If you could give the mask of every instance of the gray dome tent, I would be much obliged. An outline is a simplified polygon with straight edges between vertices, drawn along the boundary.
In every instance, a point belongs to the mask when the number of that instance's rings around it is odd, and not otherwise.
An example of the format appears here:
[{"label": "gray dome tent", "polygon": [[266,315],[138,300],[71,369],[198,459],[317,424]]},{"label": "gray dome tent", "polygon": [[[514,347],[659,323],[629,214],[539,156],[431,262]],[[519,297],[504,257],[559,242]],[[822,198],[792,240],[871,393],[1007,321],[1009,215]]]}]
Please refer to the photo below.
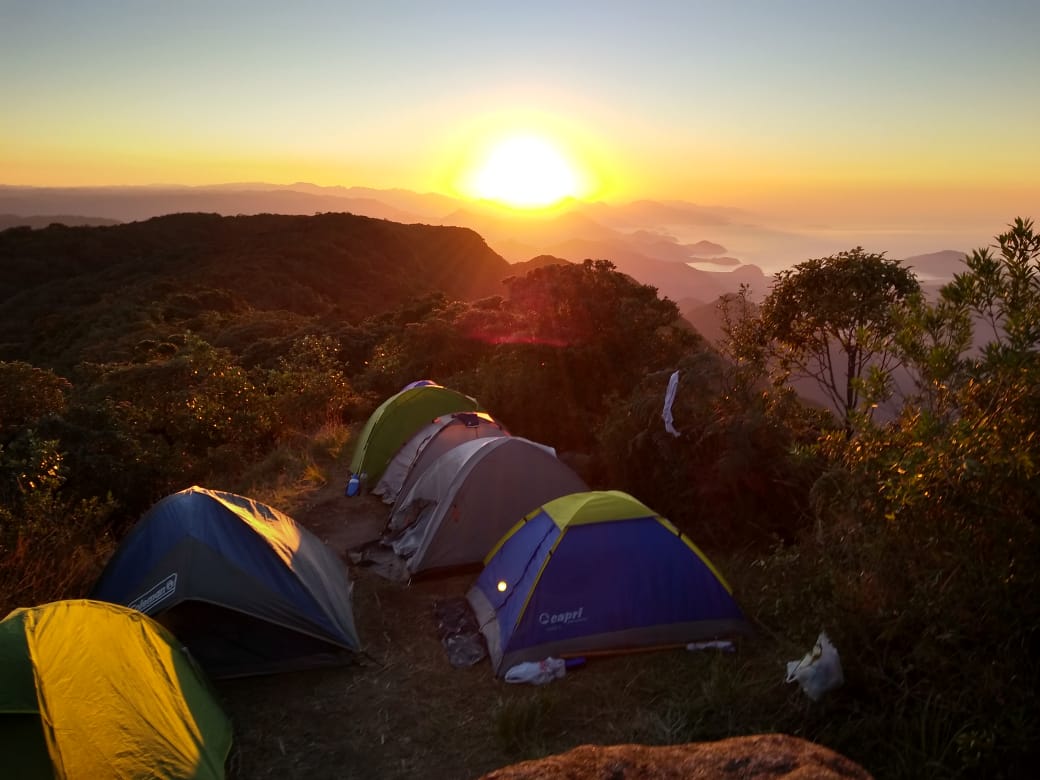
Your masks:
[{"label": "gray dome tent", "polygon": [[557,458],[552,448],[518,437],[479,438],[459,445],[437,459],[398,502],[389,522],[386,538],[396,553],[406,559],[407,568],[412,574],[431,570],[480,563],[504,534],[530,511],[557,496],[588,490],[587,485],[572,469]]},{"label": "gray dome tent", "polygon": [[483,412],[459,412],[440,416],[421,429],[394,455],[372,493],[381,496],[385,503],[393,504],[399,496],[406,495],[413,484],[437,458],[452,448],[466,441],[488,437],[509,436],[508,432],[489,415]]}]

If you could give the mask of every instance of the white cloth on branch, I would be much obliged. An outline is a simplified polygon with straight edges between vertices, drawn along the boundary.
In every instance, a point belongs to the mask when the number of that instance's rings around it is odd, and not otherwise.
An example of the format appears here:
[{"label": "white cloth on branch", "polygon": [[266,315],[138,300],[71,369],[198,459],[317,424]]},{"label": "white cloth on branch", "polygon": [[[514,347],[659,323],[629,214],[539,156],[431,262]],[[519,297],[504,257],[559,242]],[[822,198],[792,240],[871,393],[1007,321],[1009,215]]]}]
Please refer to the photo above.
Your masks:
[{"label": "white cloth on branch", "polygon": [[672,406],[676,395],[680,371],[676,370],[670,377],[665,396],[664,405],[662,416],[666,430],[673,435],[677,437],[681,435],[674,427],[674,422],[672,412]]}]

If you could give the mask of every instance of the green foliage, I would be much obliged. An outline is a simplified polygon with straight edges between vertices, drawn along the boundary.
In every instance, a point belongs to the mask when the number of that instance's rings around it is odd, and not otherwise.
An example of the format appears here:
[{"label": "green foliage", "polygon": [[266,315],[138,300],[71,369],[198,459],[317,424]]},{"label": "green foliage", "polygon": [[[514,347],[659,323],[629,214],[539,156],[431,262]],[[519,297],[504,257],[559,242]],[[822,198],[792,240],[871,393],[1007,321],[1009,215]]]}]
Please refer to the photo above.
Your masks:
[{"label": "green foliage", "polygon": [[[1038,682],[1033,659],[1037,646],[1040,547],[1035,508],[1040,497],[1040,454],[1036,433],[1040,423],[1036,344],[1016,318],[1033,307],[1005,256],[999,262],[980,249],[935,306],[916,301],[904,311],[900,341],[908,361],[922,377],[920,401],[906,405],[900,418],[883,427],[861,427],[852,438],[834,434],[821,439],[819,450],[830,466],[810,492],[818,520],[815,535],[794,551],[781,551],[764,562],[770,581],[782,575],[788,597],[761,606],[763,618],[777,625],[794,623],[807,631],[806,614],[828,626],[847,663],[882,703],[890,729],[871,723],[885,776],[1023,776],[1030,769],[1026,758],[1040,734],[1031,699]],[[967,342],[969,309],[996,326],[993,340],[974,361],[961,354]],[[1010,233],[997,240],[1021,261],[1033,244],[1028,221],[1018,220]],[[796,603],[809,605],[804,616],[793,612]]]},{"label": "green foliage", "polygon": [[913,273],[898,262],[856,247],[829,257],[808,260],[776,274],[771,291],[764,301],[755,327],[748,329],[747,335],[754,339],[751,346],[776,363],[783,379],[790,375],[812,378],[824,392],[846,425],[863,400],[863,384],[870,371],[874,373],[874,395],[881,391],[897,360],[893,314],[896,306],[920,290]]},{"label": "green foliage", "polygon": [[778,537],[793,539],[810,518],[804,496],[820,466],[806,449],[816,438],[818,422],[813,413],[800,406],[791,392],[760,387],[712,351],[706,350],[689,354],[675,365],[681,375],[672,409],[679,438],[667,433],[660,416],[670,371],[651,374],[626,396],[612,399],[613,413],[600,419],[598,445],[605,483],[638,495],[700,542],[719,547],[762,545]]},{"label": "green foliage", "polygon": [[613,264],[605,260],[585,260],[583,264],[551,265],[538,268],[521,277],[511,277],[506,283],[512,308],[523,315],[528,325],[527,334],[534,339],[563,345],[598,344],[607,353],[617,356],[631,356],[638,350],[658,346],[652,341],[646,344],[646,337],[674,324],[678,317],[678,310],[674,303],[658,298],[655,288],[635,283],[624,275],[616,272]]},{"label": "green foliage", "polygon": [[294,430],[301,431],[313,431],[326,424],[339,421],[360,402],[344,372],[338,356],[338,343],[330,336],[305,336],[295,342],[290,353],[280,358],[277,368],[268,373],[265,383],[267,396],[270,398],[275,419],[272,424],[276,431]]},{"label": "green foliage", "polygon": [[381,395],[388,395],[415,380],[426,378],[446,378],[463,371],[477,363],[491,351],[491,346],[474,335],[481,329],[479,321],[486,310],[455,301],[450,302],[439,296],[429,301],[430,306],[418,312],[411,308],[403,312],[395,327],[387,332],[374,348],[360,383],[382,390]]},{"label": "green foliage", "polygon": [[26,430],[6,445],[0,444],[0,596],[0,612],[6,615],[13,608],[31,603],[85,595],[111,548],[111,540],[107,534],[108,522],[116,507],[111,495],[96,495],[86,498],[69,497],[63,490],[66,467],[57,442],[39,438],[32,430]]},{"label": "green foliage", "polygon": [[[1008,641],[1000,630],[982,637],[970,625],[981,618],[992,629],[997,621],[973,611],[981,602],[951,568],[933,583],[927,580],[908,539],[889,539],[881,535],[850,537],[847,533],[776,550],[738,580],[744,608],[756,616],[774,657],[798,659],[823,628],[839,650],[846,683],[815,704],[791,687],[787,702],[764,701],[761,709],[769,729],[800,735],[821,742],[862,763],[878,777],[989,777],[1012,778],[1027,776],[1027,758],[1037,734],[1029,703],[1035,680],[1017,636]],[[1004,612],[1001,617],[1018,624],[1024,618]],[[912,578],[902,574],[907,565],[915,567]],[[967,597],[968,605],[956,605],[956,599]],[[917,585],[905,590],[911,578]]]},{"label": "green foliage", "polygon": [[1008,230],[997,237],[999,255],[995,257],[989,248],[978,249],[965,259],[968,270],[955,276],[954,281],[942,290],[943,298],[953,304],[966,307],[989,324],[991,338],[984,351],[985,359],[994,364],[1035,352],[1040,342],[1040,236],[1034,233],[1032,220],[1018,218],[1010,225]]},{"label": "green foliage", "polygon": [[470,392],[516,435],[547,443],[559,449],[586,449],[591,436],[588,414],[604,400],[585,382],[587,362],[578,350],[562,348],[555,345],[518,343],[498,345],[485,360],[474,368],[456,375],[448,381],[454,386],[471,388]]},{"label": "green foliage", "polygon": [[550,265],[507,280],[509,298],[498,308],[491,302],[466,324],[468,334],[495,346],[486,359],[456,377],[502,419],[514,433],[549,443],[562,450],[593,451],[597,422],[614,414],[618,396],[626,396],[647,374],[675,363],[684,352],[703,344],[697,335],[680,326],[676,304],[658,298],[655,290],[617,272],[610,262],[587,260],[582,264]]},{"label": "green foliage", "polygon": [[475,233],[461,228],[399,224],[347,214],[324,214],[311,217],[278,215],[228,217],[206,214],[178,214],[107,228],[53,226],[39,231],[0,231],[0,359],[29,361],[68,372],[81,361],[102,362],[129,359],[126,349],[146,338],[161,340],[189,329],[217,344],[215,329],[253,310],[285,312],[296,317],[355,322],[435,292],[466,299],[499,293],[510,266]]},{"label": "green foliage", "polygon": [[626,393],[650,371],[666,366],[699,341],[696,335],[679,326],[675,304],[658,299],[655,290],[616,272],[609,262],[588,260],[583,265],[547,266],[507,281],[509,298],[494,297],[467,304],[431,298],[370,323],[386,335],[374,345],[357,385],[380,399],[418,378],[429,378],[475,396],[516,434],[548,443],[560,449],[590,451],[593,445],[595,422],[608,414],[614,394]]},{"label": "green foliage", "polygon": [[18,361],[12,362],[0,361],[0,443],[24,428],[34,427],[43,417],[62,414],[65,410],[71,385],[67,380],[46,369],[39,368],[28,363]]},{"label": "green foliage", "polygon": [[[1023,776],[1040,735],[1035,710],[1040,541],[1035,508],[1040,502],[1040,360],[1040,243],[1029,220],[1017,220],[997,239],[998,251],[978,250],[936,303],[924,301],[909,270],[860,248],[801,264],[780,275],[761,310],[745,290],[728,300],[728,361],[679,324],[675,305],[601,261],[543,267],[508,281],[505,295],[463,302],[434,278],[476,274],[461,286],[492,294],[503,269],[470,231],[415,229],[340,215],[300,218],[183,215],[103,232],[67,228],[1,234],[0,489],[0,608],[83,593],[121,533],[157,498],[194,482],[280,499],[322,482],[327,463],[348,454],[348,432],[377,402],[413,379],[431,378],[476,397],[515,434],[595,457],[600,486],[633,492],[709,548],[761,636],[741,647],[741,659],[698,659],[678,679],[674,666],[655,674],[652,658],[633,660],[623,693],[632,702],[630,723],[598,723],[618,689],[596,691],[594,675],[567,681],[585,691],[580,715],[548,691],[517,691],[494,711],[499,741],[524,758],[550,748],[562,727],[617,739],[668,742],[715,738],[737,732],[782,731],[818,740],[862,762],[880,777]],[[782,684],[782,660],[799,657],[823,627],[841,651],[847,685],[816,705]],[[801,371],[824,381],[847,429],[837,432],[822,411],[805,408],[784,385],[764,382],[771,370],[776,380]],[[899,417],[887,424],[860,424],[887,390],[887,372],[899,360],[917,382]],[[665,432],[660,416],[669,374],[678,368],[681,377],[673,411],[680,438]],[[969,352],[972,318],[988,326],[991,342]]]},{"label": "green foliage", "polygon": [[327,335],[325,329],[315,326],[312,319],[284,311],[267,311],[250,309],[207,321],[205,316],[184,322],[182,330],[190,330],[196,332],[217,347],[226,349],[236,356],[243,367],[249,369],[256,367],[273,368],[278,360],[292,353],[298,340],[308,335]]},{"label": "green foliage", "polygon": [[902,364],[914,379],[915,391],[904,400],[908,407],[918,407],[929,413],[944,416],[953,412],[956,406],[954,396],[956,390],[967,378],[967,362],[964,356],[972,342],[972,323],[965,307],[952,304],[944,298],[931,305],[923,296],[916,294],[907,299],[906,304],[894,313],[895,337]]},{"label": "green foliage", "polygon": [[201,481],[206,473],[206,459],[221,450],[234,450],[240,456],[254,454],[273,440],[274,428],[270,401],[227,350],[217,349],[197,337],[189,335],[183,339],[175,355],[134,364],[100,364],[88,368],[89,392],[85,400],[103,410],[126,441],[134,443],[130,463],[149,474],[164,475],[153,488],[161,492],[171,492]]}]

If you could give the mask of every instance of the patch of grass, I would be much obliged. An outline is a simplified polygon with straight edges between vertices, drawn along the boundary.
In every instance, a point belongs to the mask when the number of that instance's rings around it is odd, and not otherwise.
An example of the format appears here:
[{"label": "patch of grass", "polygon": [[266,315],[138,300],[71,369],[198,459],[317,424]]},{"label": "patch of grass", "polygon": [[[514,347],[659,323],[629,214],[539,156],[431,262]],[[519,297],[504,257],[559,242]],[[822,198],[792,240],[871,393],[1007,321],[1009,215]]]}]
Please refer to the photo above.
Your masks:
[{"label": "patch of grass", "polygon": [[326,423],[312,435],[283,436],[279,443],[268,452],[265,457],[227,476],[228,483],[236,486],[229,489],[249,495],[290,513],[305,504],[310,494],[327,486],[333,478],[333,471],[342,469],[343,462],[350,457],[354,428],[340,423]]},{"label": "patch of grass", "polygon": [[[759,730],[781,731],[817,741],[861,763],[879,777],[893,778],[986,776],[1013,778],[1024,774],[1039,730],[1031,693],[1035,688],[1036,602],[1025,595],[1035,592],[1034,569],[1020,566],[1015,578],[1007,577],[1001,538],[989,527],[962,538],[955,526],[925,535],[926,526],[902,527],[862,524],[857,528],[843,527],[763,555],[716,561],[726,573],[746,614],[753,616],[761,634],[746,660],[750,686],[748,691],[717,689],[718,699],[707,711],[741,734]],[[764,654],[779,662],[797,659],[811,646],[819,630],[826,630],[840,653],[846,684],[818,702],[811,702],[792,684],[780,695],[754,679],[766,671]],[[1013,554],[1024,563],[1037,549],[1018,545]],[[739,704],[749,698],[756,703],[752,710]]]},{"label": "patch of grass", "polygon": [[634,713],[632,719],[632,727],[637,737],[634,741],[649,745],[668,745],[686,741],[690,730],[687,710],[682,704],[674,702],[666,702],[657,707],[641,708]]},{"label": "patch of grass", "polygon": [[261,459],[249,464],[244,464],[237,478],[241,491],[259,497],[262,493],[266,498],[291,494],[299,490],[300,478],[310,461],[305,450],[283,442],[272,449]]},{"label": "patch of grass", "polygon": [[6,616],[12,609],[31,606],[61,599],[86,597],[116,546],[110,538],[99,538],[90,543],[78,538],[73,539],[62,533],[50,533],[33,537],[21,535],[9,549],[0,549],[0,616]]},{"label": "patch of grass", "polygon": [[550,740],[550,731],[554,706],[553,692],[546,689],[538,689],[533,691],[518,691],[516,696],[500,697],[494,713],[495,733],[502,749],[509,754],[517,754],[529,759],[547,754],[547,745]]},{"label": "patch of grass", "polygon": [[313,457],[320,461],[337,461],[351,454],[350,450],[353,446],[354,426],[350,426],[336,422],[327,422],[315,433],[311,439],[309,447]]},{"label": "patch of grass", "polygon": [[16,504],[0,506],[0,617],[6,616],[11,609],[30,606],[67,598],[81,598],[87,595],[116,545],[108,529],[117,504],[111,497],[69,502],[55,488],[44,486]]}]

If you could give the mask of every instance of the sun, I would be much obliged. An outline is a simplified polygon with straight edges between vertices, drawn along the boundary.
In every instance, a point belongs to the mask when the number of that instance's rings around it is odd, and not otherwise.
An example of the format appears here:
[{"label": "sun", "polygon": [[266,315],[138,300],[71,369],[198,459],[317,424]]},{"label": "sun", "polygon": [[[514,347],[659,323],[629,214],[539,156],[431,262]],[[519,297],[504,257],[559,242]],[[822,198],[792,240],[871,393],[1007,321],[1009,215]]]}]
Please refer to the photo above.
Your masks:
[{"label": "sun", "polygon": [[573,167],[555,145],[542,137],[534,135],[515,135],[503,139],[492,145],[486,155],[477,165],[468,188],[474,196],[521,209],[533,209],[549,207],[568,197],[576,197],[580,191],[579,178]]}]

